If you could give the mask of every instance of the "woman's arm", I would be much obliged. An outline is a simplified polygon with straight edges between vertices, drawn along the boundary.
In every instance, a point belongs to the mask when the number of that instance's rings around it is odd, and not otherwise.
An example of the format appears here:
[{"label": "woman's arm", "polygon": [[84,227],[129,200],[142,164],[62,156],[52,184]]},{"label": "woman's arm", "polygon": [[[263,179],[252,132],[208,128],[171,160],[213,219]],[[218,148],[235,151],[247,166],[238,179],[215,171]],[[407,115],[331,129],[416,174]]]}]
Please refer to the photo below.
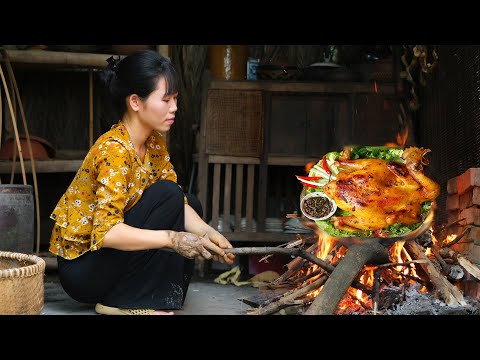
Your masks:
[{"label": "woman's arm", "polygon": [[136,228],[124,223],[120,223],[113,226],[105,235],[102,246],[105,247],[126,251],[146,250],[151,249],[168,248],[172,248],[172,239],[174,231],[168,230],[152,230]]},{"label": "woman's arm", "polygon": [[[225,254],[222,249],[232,248],[232,246],[228,240],[219,232],[207,224],[203,220],[191,206],[185,203],[185,229],[189,232],[201,236],[208,241],[203,245],[214,254],[217,254],[222,257],[225,262],[232,265],[235,255],[231,254]],[[216,256],[214,259],[217,260]]]},{"label": "woman's arm", "polygon": [[152,230],[136,228],[123,223],[119,223],[110,228],[105,235],[103,241],[103,247],[108,248],[114,248],[119,250],[128,251],[144,250],[164,248],[170,248],[177,252],[181,255],[188,258],[194,258],[198,256],[208,259],[212,259],[212,254],[207,250],[211,250],[211,243],[207,237],[203,237],[187,232],[178,232],[170,230]]}]

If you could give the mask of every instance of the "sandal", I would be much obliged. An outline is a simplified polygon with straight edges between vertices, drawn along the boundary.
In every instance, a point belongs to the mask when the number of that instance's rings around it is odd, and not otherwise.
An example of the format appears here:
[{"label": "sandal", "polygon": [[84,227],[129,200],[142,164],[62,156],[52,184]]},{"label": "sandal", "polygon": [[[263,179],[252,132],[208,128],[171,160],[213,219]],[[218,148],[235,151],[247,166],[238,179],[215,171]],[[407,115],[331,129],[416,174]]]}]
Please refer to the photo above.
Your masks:
[{"label": "sandal", "polygon": [[[113,307],[107,306],[97,302],[95,309],[96,313],[106,315],[160,315],[158,310],[150,309],[124,309]],[[165,315],[173,315],[173,312],[165,312],[164,316]]]}]

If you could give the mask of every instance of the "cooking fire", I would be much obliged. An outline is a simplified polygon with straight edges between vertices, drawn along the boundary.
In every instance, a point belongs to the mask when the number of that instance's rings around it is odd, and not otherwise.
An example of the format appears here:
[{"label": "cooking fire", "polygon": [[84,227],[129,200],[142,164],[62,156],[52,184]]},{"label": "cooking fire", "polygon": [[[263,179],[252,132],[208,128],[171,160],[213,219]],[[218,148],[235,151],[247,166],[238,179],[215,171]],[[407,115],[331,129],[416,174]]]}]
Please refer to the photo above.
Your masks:
[{"label": "cooking fire", "polygon": [[434,230],[435,199],[440,195],[440,186],[423,173],[429,162],[426,156],[431,150],[417,147],[373,146],[344,147],[341,152],[329,152],[316,164],[308,164],[308,176],[296,176],[304,187],[300,197],[300,209],[305,219],[304,224],[313,230],[314,236],[306,239],[297,233],[297,241],[278,247],[230,249],[234,254],[266,254],[265,259],[276,254],[289,254],[294,258],[286,267],[286,271],[276,279],[259,290],[265,296],[262,301],[243,300],[250,305],[249,314],[271,314],[288,309],[292,313],[312,315],[328,314],[374,314],[431,313],[480,314],[478,301],[466,298],[456,284],[468,273],[480,280],[480,269],[464,255],[451,248],[467,234],[468,228],[458,235],[448,234],[449,224],[440,230]]}]

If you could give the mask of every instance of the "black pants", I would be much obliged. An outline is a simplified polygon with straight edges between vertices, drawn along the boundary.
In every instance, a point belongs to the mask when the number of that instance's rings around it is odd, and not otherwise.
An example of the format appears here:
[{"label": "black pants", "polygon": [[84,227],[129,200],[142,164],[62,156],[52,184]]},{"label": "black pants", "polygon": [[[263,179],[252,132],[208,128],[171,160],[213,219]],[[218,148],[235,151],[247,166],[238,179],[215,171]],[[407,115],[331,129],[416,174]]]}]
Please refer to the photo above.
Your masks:
[{"label": "black pants", "polygon": [[[63,289],[74,299],[84,303],[102,303],[109,306],[124,308],[145,308],[161,310],[178,309],[182,307],[193,272],[194,260],[185,258],[172,250],[161,250],[124,251],[108,248],[102,248],[96,251],[90,251],[73,260],[67,260],[57,256],[59,276]],[[184,194],[178,186],[173,181],[163,180],[154,184],[144,192],[139,202],[124,215],[124,223],[142,229],[185,231],[184,224],[185,217],[184,208]],[[202,218],[202,208],[200,202],[192,194],[186,194],[190,204]]]}]

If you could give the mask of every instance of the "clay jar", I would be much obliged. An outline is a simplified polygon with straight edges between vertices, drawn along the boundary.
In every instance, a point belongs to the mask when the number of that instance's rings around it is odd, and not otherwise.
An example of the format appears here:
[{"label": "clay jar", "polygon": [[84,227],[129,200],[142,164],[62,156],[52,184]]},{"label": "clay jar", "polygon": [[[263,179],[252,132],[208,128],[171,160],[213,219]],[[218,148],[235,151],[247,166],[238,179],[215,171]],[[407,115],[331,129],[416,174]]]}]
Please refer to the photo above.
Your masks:
[{"label": "clay jar", "polygon": [[237,81],[246,79],[246,72],[248,52],[248,45],[210,45],[208,49],[209,67],[213,79],[218,80],[230,80]]}]

